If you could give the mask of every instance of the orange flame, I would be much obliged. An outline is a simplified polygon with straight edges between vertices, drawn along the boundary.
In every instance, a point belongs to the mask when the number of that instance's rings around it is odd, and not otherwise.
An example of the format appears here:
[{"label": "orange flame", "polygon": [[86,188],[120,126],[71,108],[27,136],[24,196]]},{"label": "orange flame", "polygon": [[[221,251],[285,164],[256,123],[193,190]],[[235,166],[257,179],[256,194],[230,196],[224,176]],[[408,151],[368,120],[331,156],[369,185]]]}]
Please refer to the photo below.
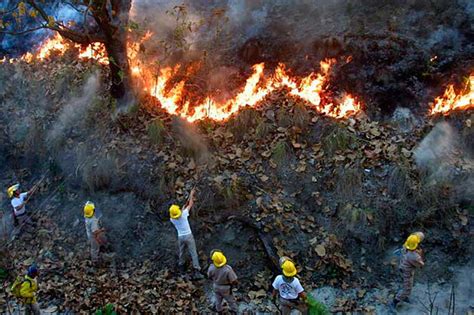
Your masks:
[{"label": "orange flame", "polygon": [[[360,104],[349,95],[343,98],[341,102],[336,104],[327,101],[324,89],[327,84],[330,70],[336,60],[321,61],[321,73],[312,73],[301,79],[288,75],[283,64],[279,65],[271,75],[265,75],[265,67],[263,63],[257,64],[252,67],[253,72],[247,80],[243,88],[232,99],[221,101],[208,97],[201,101],[191,103],[189,93],[185,92],[186,81],[182,80],[168,88],[177,76],[180,65],[161,69],[158,76],[150,81],[153,76],[151,68],[141,64],[138,57],[141,44],[152,36],[152,32],[148,32],[138,41],[130,41],[127,47],[132,75],[137,79],[143,81],[146,92],[157,99],[168,113],[182,117],[191,122],[207,118],[218,121],[224,121],[244,107],[255,107],[272,92],[279,89],[288,89],[291,96],[298,97],[305,101],[315,110],[321,114],[336,118],[346,118],[362,110]],[[105,65],[109,63],[104,45],[100,43],[94,43],[85,47],[68,41],[58,33],[56,35],[45,41],[35,54],[27,53],[19,59],[28,62],[35,60],[44,60],[55,54],[63,54],[70,48],[75,48],[79,51],[78,58],[83,59],[91,59]],[[186,70],[189,76],[199,69],[200,64],[190,65]]]},{"label": "orange flame", "polygon": [[180,116],[191,122],[207,118],[219,121],[225,120],[244,107],[255,107],[268,95],[277,89],[286,88],[290,89],[290,95],[299,97],[307,102],[317,111],[322,114],[336,118],[346,118],[362,110],[360,105],[352,96],[347,95],[340,104],[326,104],[321,107],[321,95],[324,85],[327,81],[330,67],[334,64],[334,60],[321,62],[322,74],[311,73],[298,84],[296,79],[289,76],[285,71],[284,65],[280,64],[272,76],[265,78],[264,73],[264,63],[254,65],[252,75],[248,78],[244,87],[234,98],[224,102],[220,102],[208,97],[200,104],[192,104],[187,100],[183,100],[185,83],[181,81],[170,90],[165,89],[179,67],[162,69],[154,85],[148,90],[150,94],[159,100],[162,106],[168,113]]},{"label": "orange flame", "polygon": [[456,93],[453,83],[449,85],[445,91],[443,96],[436,98],[432,107],[430,111],[430,115],[440,114],[447,115],[454,110],[463,110],[474,109],[474,74],[471,74],[467,83],[464,89],[460,93]]}]

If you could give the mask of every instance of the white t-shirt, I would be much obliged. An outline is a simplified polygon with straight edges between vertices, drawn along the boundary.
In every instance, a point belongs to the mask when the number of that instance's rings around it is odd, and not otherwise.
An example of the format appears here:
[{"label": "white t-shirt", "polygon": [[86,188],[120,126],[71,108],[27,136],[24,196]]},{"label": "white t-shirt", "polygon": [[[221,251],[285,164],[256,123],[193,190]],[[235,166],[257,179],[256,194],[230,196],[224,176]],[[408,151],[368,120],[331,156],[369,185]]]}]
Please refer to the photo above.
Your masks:
[{"label": "white t-shirt", "polygon": [[16,211],[16,207],[20,206],[25,200],[27,197],[28,193],[26,192],[19,194],[19,197],[15,197],[11,200],[11,204],[14,209],[15,215],[23,215],[26,211],[26,206],[23,206],[21,209],[17,210]]},{"label": "white t-shirt", "polygon": [[301,285],[299,280],[295,277],[293,277],[292,283],[288,283],[284,280],[282,275],[278,275],[275,279],[272,285],[274,289],[278,290],[280,294],[281,297],[285,299],[297,299],[299,294],[300,293],[304,291],[303,287]]},{"label": "white t-shirt", "polygon": [[189,212],[189,208],[184,208],[181,215],[178,219],[172,219],[171,217],[170,221],[172,222],[176,229],[178,233],[178,237],[181,236],[192,234],[192,233],[188,220]]}]

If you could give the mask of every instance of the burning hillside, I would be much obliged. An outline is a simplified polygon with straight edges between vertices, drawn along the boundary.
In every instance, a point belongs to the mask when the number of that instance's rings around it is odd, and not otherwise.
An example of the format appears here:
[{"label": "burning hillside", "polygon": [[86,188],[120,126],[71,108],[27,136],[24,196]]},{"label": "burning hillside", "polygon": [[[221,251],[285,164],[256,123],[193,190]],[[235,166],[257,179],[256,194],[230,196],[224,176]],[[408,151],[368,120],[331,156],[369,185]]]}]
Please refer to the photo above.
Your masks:
[{"label": "burning hillside", "polygon": [[[278,313],[268,289],[282,269],[281,258],[290,258],[304,291],[313,295],[333,313],[391,314],[400,286],[398,253],[407,254],[405,240],[414,239],[423,250],[424,268],[417,269],[411,296],[412,304],[400,302],[397,308],[405,314],[422,314],[429,306],[441,313],[467,313],[471,308],[468,272],[473,258],[474,140],[473,116],[474,82],[473,7],[468,0],[451,1],[431,0],[404,1],[328,0],[302,1],[276,0],[103,0],[80,1],[0,0],[0,182],[6,194],[0,194],[0,275],[5,290],[0,290],[0,313],[17,312],[23,301],[7,288],[34,262],[39,270],[37,300],[43,313],[212,313],[214,286],[196,270],[216,266],[213,257],[220,250],[241,281],[233,290],[240,313]],[[183,239],[191,248],[192,264],[180,264],[178,246]],[[187,208],[190,230],[178,237],[173,220],[184,219]],[[27,208],[17,203],[26,196]]]},{"label": "burning hillside", "polygon": [[[264,63],[255,64],[252,68],[252,74],[247,78],[243,87],[238,89],[235,96],[227,100],[218,100],[206,95],[196,95],[187,91],[187,79],[181,80],[180,77],[191,78],[198,69],[200,64],[190,66],[178,65],[162,68],[154,66],[148,66],[146,61],[140,59],[140,47],[153,36],[152,32],[147,32],[138,42],[130,41],[127,48],[132,74],[144,91],[158,100],[160,106],[170,114],[184,118],[191,122],[208,118],[217,121],[225,120],[245,107],[257,107],[262,100],[272,92],[283,89],[287,91],[289,96],[300,98],[306,102],[310,108],[323,115],[339,119],[349,117],[356,114],[362,110],[361,103],[352,96],[344,92],[337,96],[327,90],[329,83],[329,75],[332,67],[336,62],[334,58],[320,62],[320,73],[312,72],[304,77],[297,77],[288,75],[285,65],[280,62],[274,71],[266,71]],[[77,51],[77,58],[93,60],[107,66],[109,62],[105,48],[102,43],[95,43],[85,46],[72,43],[57,33],[55,36],[47,40],[34,52],[29,52],[17,59],[3,59],[2,62],[30,62],[37,61],[41,62],[55,55],[61,55],[72,49]],[[429,110],[429,115],[441,114],[446,115],[455,110],[468,110],[474,107],[472,85],[474,75],[471,75],[464,88],[456,93],[452,84],[449,85],[444,95],[436,98],[433,107]],[[211,90],[210,94],[219,92]],[[202,99],[198,103],[195,99]]]}]

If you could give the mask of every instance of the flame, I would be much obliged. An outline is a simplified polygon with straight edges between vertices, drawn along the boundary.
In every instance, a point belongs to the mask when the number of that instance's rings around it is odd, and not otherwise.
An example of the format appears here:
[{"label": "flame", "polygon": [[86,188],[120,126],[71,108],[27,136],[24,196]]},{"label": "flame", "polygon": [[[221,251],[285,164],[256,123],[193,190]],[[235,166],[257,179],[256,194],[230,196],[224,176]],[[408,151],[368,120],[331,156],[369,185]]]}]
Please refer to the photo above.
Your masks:
[{"label": "flame", "polygon": [[443,96],[436,98],[432,107],[430,111],[430,115],[440,114],[447,115],[454,110],[463,110],[474,109],[474,73],[471,74],[467,83],[463,90],[457,94],[452,83],[448,86],[443,95]]},{"label": "flame", "polygon": [[102,43],[96,43],[98,42],[87,45],[85,49],[79,48],[80,52],[78,56],[81,59],[88,59],[95,60],[102,64],[107,65],[109,63],[105,47]]},{"label": "flame", "polygon": [[179,66],[162,69],[154,84],[148,90],[150,95],[158,99],[162,106],[168,113],[182,117],[191,122],[207,118],[218,121],[225,120],[244,107],[256,107],[267,96],[273,91],[284,88],[289,89],[289,94],[300,98],[307,102],[317,111],[322,114],[336,118],[345,118],[357,113],[361,110],[360,104],[351,96],[347,95],[340,104],[329,104],[321,105],[321,95],[324,91],[324,86],[328,79],[329,71],[335,60],[321,62],[321,74],[312,73],[300,80],[289,76],[286,72],[284,64],[280,64],[272,75],[267,77],[263,74],[265,67],[263,63],[252,66],[253,72],[240,92],[233,98],[222,103],[209,97],[197,104],[191,104],[189,100],[185,99],[185,81],[180,81],[167,91],[167,87],[178,70]]},{"label": "flame", "polygon": [[[130,63],[131,74],[143,83],[144,90],[159,101],[162,107],[170,114],[177,115],[186,119],[191,122],[207,118],[218,121],[226,120],[244,107],[256,107],[271,93],[277,90],[287,89],[290,96],[297,97],[308,103],[308,105],[321,114],[336,118],[346,118],[362,110],[360,105],[352,96],[347,95],[338,103],[330,102],[326,91],[330,70],[336,61],[331,59],[320,63],[321,73],[311,73],[303,78],[290,76],[285,69],[285,65],[281,64],[271,73],[265,71],[264,63],[257,64],[252,67],[252,73],[247,79],[245,84],[235,96],[227,100],[221,101],[208,96],[198,101],[186,89],[186,78],[175,82],[178,77],[178,71],[183,70],[180,65],[158,69],[158,75],[153,75],[153,67],[141,64],[139,56],[141,44],[151,38],[152,32],[147,32],[137,41],[130,40],[127,46],[127,52]],[[102,43],[95,43],[85,46],[72,43],[58,33],[44,42],[36,53],[27,53],[19,59],[29,63],[35,60],[44,60],[55,54],[64,54],[71,48],[78,49],[78,58],[85,60],[94,60],[106,66],[109,62],[105,47]],[[201,67],[201,63],[194,63],[186,68],[186,77],[192,77]],[[9,59],[11,63],[17,59]],[[0,61],[5,62],[6,58]]]}]

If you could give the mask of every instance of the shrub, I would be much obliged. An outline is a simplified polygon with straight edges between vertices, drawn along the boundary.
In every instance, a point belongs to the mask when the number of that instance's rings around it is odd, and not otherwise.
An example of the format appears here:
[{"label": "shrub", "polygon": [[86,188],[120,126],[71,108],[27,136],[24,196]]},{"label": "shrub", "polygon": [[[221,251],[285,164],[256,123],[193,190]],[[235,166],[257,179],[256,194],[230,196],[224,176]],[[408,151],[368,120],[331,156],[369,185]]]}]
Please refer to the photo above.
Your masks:
[{"label": "shrub", "polygon": [[259,124],[261,120],[262,120],[258,111],[252,108],[244,108],[230,123],[230,130],[234,136],[234,138],[238,140],[242,140],[249,132]]},{"label": "shrub", "polygon": [[354,201],[361,194],[362,180],[362,171],[359,167],[347,168],[341,167],[337,169],[336,178],[336,193],[338,198],[344,201]]},{"label": "shrub", "polygon": [[298,127],[304,130],[308,127],[310,120],[310,115],[306,107],[300,103],[298,103],[295,108],[294,110],[293,121],[293,125]]},{"label": "shrub", "polygon": [[148,135],[152,144],[158,145],[162,143],[164,138],[164,135],[165,127],[161,119],[154,119],[148,126]]},{"label": "shrub", "polygon": [[334,154],[337,151],[343,151],[348,149],[355,148],[358,144],[358,139],[343,126],[335,125],[329,132],[328,134],[324,136],[322,142],[324,151],[330,154]]},{"label": "shrub", "polygon": [[282,107],[278,110],[276,117],[277,115],[277,118],[278,126],[281,127],[287,128],[288,127],[292,124],[292,120],[288,112],[288,108]]},{"label": "shrub", "polygon": [[111,157],[107,156],[102,158],[91,160],[85,163],[82,172],[82,179],[84,184],[89,191],[94,191],[109,188],[117,182],[118,167],[116,161]]},{"label": "shrub", "polygon": [[271,129],[271,127],[269,124],[262,120],[257,126],[255,130],[255,134],[257,138],[261,139],[267,136],[269,133]]},{"label": "shrub", "polygon": [[281,139],[272,149],[272,154],[271,159],[279,166],[283,165],[288,159],[289,152],[289,148],[286,142],[282,140]]}]

